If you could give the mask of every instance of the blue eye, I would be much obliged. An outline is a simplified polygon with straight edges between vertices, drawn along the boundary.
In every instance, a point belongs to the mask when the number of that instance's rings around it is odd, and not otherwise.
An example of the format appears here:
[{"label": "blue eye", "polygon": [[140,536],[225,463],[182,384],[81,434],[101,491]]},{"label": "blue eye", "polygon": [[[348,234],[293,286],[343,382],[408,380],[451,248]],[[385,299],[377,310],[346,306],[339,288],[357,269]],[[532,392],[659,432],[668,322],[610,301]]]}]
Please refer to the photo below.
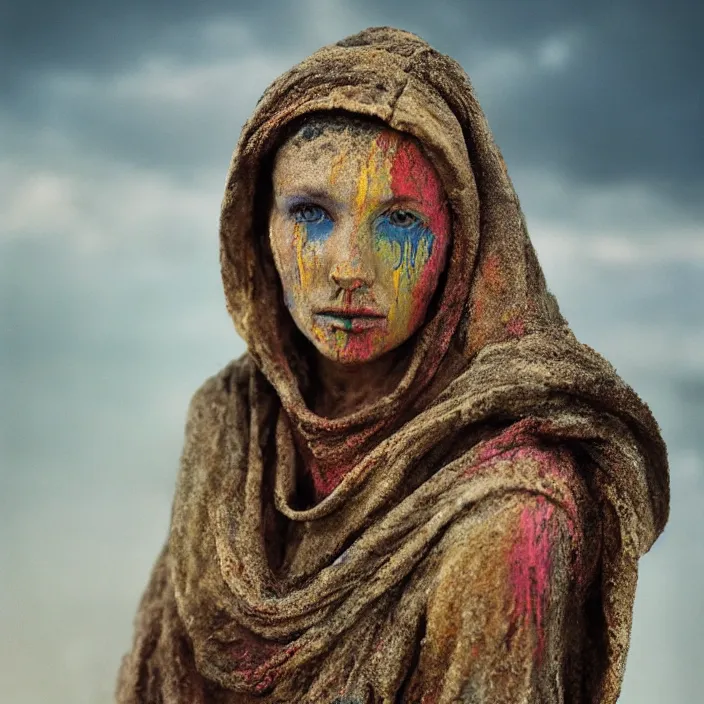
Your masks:
[{"label": "blue eye", "polygon": [[413,212],[406,210],[393,210],[386,216],[388,220],[393,226],[403,228],[411,228],[417,225],[421,224],[421,219]]},{"label": "blue eye", "polygon": [[333,220],[323,208],[312,204],[303,202],[295,205],[289,210],[295,222],[301,224],[305,229],[306,237],[307,241],[322,241],[331,235],[334,225]]},{"label": "blue eye", "polygon": [[292,215],[297,222],[308,224],[319,224],[328,216],[323,209],[317,206],[303,204],[305,205],[297,205],[292,211]]},{"label": "blue eye", "polygon": [[405,266],[410,278],[410,270],[415,267],[417,253],[422,244],[425,249],[429,258],[432,251],[434,236],[424,218],[409,210],[398,209],[385,212],[377,222],[376,231],[377,239],[398,245],[399,257],[393,268],[398,269],[405,261]]}]

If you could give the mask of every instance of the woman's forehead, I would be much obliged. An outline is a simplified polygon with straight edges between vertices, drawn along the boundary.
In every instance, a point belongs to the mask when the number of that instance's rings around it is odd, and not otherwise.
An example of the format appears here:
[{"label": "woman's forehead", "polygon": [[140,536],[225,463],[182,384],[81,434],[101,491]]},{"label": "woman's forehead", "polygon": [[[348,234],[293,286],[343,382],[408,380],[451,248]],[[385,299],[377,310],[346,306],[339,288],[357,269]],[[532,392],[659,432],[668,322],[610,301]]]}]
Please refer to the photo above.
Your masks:
[{"label": "woman's forehead", "polygon": [[372,151],[378,151],[377,139],[382,132],[390,139],[397,140],[401,135],[390,128],[381,131],[358,133],[360,132],[327,130],[311,138],[302,139],[296,135],[285,142],[277,151],[275,163],[294,161],[299,163],[308,162],[312,164],[321,165],[326,162],[338,161],[341,157],[353,161],[362,159],[366,160]]},{"label": "woman's forehead", "polygon": [[[274,167],[274,187],[278,193],[305,186],[306,190],[319,190],[326,186],[344,189],[358,189],[360,179],[368,183],[377,182],[377,188],[384,183],[387,196],[405,181],[404,195],[413,196],[408,177],[399,179],[400,171],[408,171],[407,177],[415,176],[411,180],[439,182],[434,169],[412,138],[390,128],[386,128],[373,133],[354,134],[347,131],[341,132],[329,130],[310,140],[289,140],[277,151]],[[392,188],[392,181],[396,183],[396,188]]]}]

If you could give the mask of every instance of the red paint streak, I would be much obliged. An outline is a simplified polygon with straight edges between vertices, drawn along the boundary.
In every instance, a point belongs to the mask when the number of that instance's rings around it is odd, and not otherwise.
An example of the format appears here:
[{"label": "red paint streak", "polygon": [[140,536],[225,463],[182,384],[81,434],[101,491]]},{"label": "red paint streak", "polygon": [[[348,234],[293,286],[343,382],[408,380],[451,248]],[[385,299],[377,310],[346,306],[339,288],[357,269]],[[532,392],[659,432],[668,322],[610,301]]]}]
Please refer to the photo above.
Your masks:
[{"label": "red paint streak", "polygon": [[501,291],[504,284],[503,278],[501,272],[500,261],[498,255],[489,255],[485,261],[481,269],[481,275],[489,289],[495,292]]},{"label": "red paint streak", "polygon": [[352,333],[347,333],[347,340],[343,348],[339,354],[340,361],[351,360],[358,362],[363,362],[370,359],[373,356],[379,336],[384,334],[385,330],[375,329]]},{"label": "red paint streak", "polygon": [[[344,439],[344,443],[345,447],[350,450],[355,450],[359,448],[363,443],[367,441],[371,433],[356,433],[358,434],[351,435]],[[374,427],[376,429],[380,428],[380,424],[376,423]]]},{"label": "red paint streak", "polygon": [[377,434],[393,418],[385,418],[360,432],[348,436],[335,452],[329,452],[327,447],[323,444],[311,447],[312,453],[306,451],[305,470],[313,484],[316,501],[320,501],[332,493],[350,471],[363,461],[367,442]]},{"label": "red paint streak", "polygon": [[514,594],[514,606],[511,616],[512,621],[519,627],[530,624],[534,627],[536,639],[534,658],[539,662],[543,656],[545,644],[544,624],[546,607],[549,597],[552,564],[550,553],[552,538],[549,527],[555,510],[554,505],[541,496],[537,497],[538,507],[530,506],[524,508],[519,521],[519,536],[509,556],[511,571],[511,583]]},{"label": "red paint streak", "polygon": [[[299,649],[297,645],[286,645],[247,638],[242,638],[230,645],[230,652],[233,664],[233,669],[248,685],[253,687],[255,691],[260,693],[265,691],[273,685],[277,677],[282,661],[288,659]],[[270,661],[276,657],[276,665]]]},{"label": "red paint streak", "polygon": [[[541,441],[541,436],[549,436],[554,434],[550,424],[535,418],[524,418],[510,426],[497,436],[486,442],[478,450],[475,461],[463,471],[463,476],[470,477],[498,462],[515,461],[528,461],[534,464],[538,476],[542,478],[554,477],[562,484],[571,485],[577,472],[573,456],[565,446]],[[583,578],[581,564],[582,527],[579,521],[579,512],[574,495],[571,492],[560,497],[560,506],[565,511],[568,531],[576,551],[575,569],[577,578],[580,582]]]},{"label": "red paint streak", "polygon": [[428,218],[428,225],[434,237],[430,259],[426,263],[419,275],[418,282],[413,291],[414,303],[412,309],[414,313],[409,323],[411,329],[417,328],[425,314],[429,300],[445,262],[446,247],[450,234],[450,219],[443,186],[433,166],[426,158],[415,143],[409,140],[398,140],[389,133],[383,131],[377,138],[377,145],[385,154],[394,148],[390,172],[391,180],[391,190],[395,198],[406,198],[422,205],[423,211]]},{"label": "red paint streak", "polygon": [[[527,455],[534,456],[535,450],[539,449],[539,435],[547,431],[541,427],[541,422],[534,418],[524,418],[508,427],[498,435],[483,444],[476,457],[481,464],[500,456],[510,454],[510,458],[520,458]],[[560,449],[551,447],[550,452],[542,448],[542,453],[546,458],[553,458],[553,454]]]},{"label": "red paint streak", "polygon": [[525,335],[525,325],[523,320],[517,317],[515,317],[509,321],[506,325],[506,329],[509,334],[513,337],[521,337]]},{"label": "red paint streak", "polygon": [[[429,226],[436,237],[448,236],[449,232],[449,215],[445,203],[444,189],[436,172],[415,143],[409,140],[397,141],[390,172],[391,178],[391,190],[395,198],[407,198],[423,205],[424,211],[429,217]],[[383,132],[377,139],[377,144],[385,153],[393,143]]]},{"label": "red paint streak", "polygon": [[331,494],[333,490],[337,487],[354,465],[350,463],[321,463],[312,457],[306,464],[306,470],[310,476],[313,483],[316,501],[319,501]]},{"label": "red paint streak", "polygon": [[243,638],[231,644],[231,651],[234,669],[238,671],[250,671],[255,669],[265,663],[282,650],[282,646],[277,643],[262,642]]}]

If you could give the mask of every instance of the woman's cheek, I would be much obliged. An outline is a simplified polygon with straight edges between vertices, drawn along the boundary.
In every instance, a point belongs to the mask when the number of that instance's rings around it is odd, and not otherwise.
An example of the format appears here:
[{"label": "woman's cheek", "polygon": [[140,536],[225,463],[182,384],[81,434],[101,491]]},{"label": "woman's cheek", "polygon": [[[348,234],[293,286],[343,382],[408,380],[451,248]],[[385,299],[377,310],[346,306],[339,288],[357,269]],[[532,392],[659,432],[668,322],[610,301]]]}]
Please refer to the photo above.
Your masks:
[{"label": "woman's cheek", "polygon": [[311,269],[309,260],[311,256],[306,252],[307,238],[307,234],[305,225],[301,223],[295,223],[293,228],[292,245],[298,276],[298,283],[304,292],[310,285]]},{"label": "woman's cheek", "polygon": [[295,263],[296,281],[302,297],[307,298],[312,292],[320,278],[320,271],[323,264],[323,252],[324,242],[309,237],[304,224],[296,223],[293,229],[292,244],[291,250],[293,255],[289,260]]},{"label": "woman's cheek", "polygon": [[433,292],[433,266],[435,258],[432,251],[432,240],[428,239],[412,250],[410,243],[389,242],[381,245],[380,249],[384,254],[385,269],[393,294],[393,303],[389,317],[396,338],[410,336],[422,321],[426,306]]},{"label": "woman's cheek", "polygon": [[377,270],[383,272],[383,278],[386,284],[386,287],[391,289],[392,293],[392,301],[398,301],[401,281],[401,269],[398,265],[402,256],[402,248],[396,243],[382,238],[378,238],[375,244],[377,259]]},{"label": "woman's cheek", "polygon": [[424,323],[428,307],[436,291],[437,286],[445,261],[445,252],[444,241],[440,238],[436,238],[435,246],[430,256],[426,256],[422,267],[417,273],[417,277],[412,295],[412,311],[410,323],[410,327],[415,331]]}]

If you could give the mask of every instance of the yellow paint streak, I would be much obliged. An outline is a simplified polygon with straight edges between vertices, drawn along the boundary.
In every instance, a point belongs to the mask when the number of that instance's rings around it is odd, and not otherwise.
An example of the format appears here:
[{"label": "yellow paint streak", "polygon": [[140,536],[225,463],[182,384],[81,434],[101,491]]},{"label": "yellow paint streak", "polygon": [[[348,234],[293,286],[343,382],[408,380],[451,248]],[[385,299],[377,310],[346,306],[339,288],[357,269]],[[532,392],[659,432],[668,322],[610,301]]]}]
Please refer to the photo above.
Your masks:
[{"label": "yellow paint streak", "polygon": [[296,255],[298,268],[299,278],[302,287],[305,288],[308,283],[308,277],[303,260],[303,252],[305,228],[301,223],[296,223],[294,226],[294,239],[296,246]]},{"label": "yellow paint streak", "polygon": [[324,342],[325,338],[325,333],[323,329],[318,325],[314,323],[312,326],[312,331],[314,335],[319,342]]},{"label": "yellow paint streak", "polygon": [[411,242],[405,242],[402,247],[399,267],[393,271],[393,278],[396,295],[396,304],[394,307],[394,319],[400,314],[401,320],[409,321],[412,298],[411,300],[411,294],[415,281],[418,268],[410,269],[410,262],[412,247]]},{"label": "yellow paint streak", "polygon": [[356,224],[358,227],[384,197],[391,194],[389,177],[391,165],[390,154],[384,154],[375,140],[371,145],[368,156],[360,171],[355,199],[356,211]]},{"label": "yellow paint streak", "polygon": [[402,272],[402,268],[400,267],[393,271],[393,281],[395,292],[395,297],[397,304],[399,297],[400,279]]},{"label": "yellow paint streak", "polygon": [[358,217],[363,212],[366,202],[369,179],[369,172],[370,160],[368,160],[366,164],[362,166],[359,177],[357,187],[357,191],[355,200]]},{"label": "yellow paint streak", "polygon": [[345,331],[337,329],[334,333],[335,337],[336,346],[341,350],[345,347],[348,340],[348,335]]},{"label": "yellow paint streak", "polygon": [[329,180],[331,184],[335,184],[339,177],[339,173],[346,161],[349,157],[347,150],[336,155],[333,160],[331,165],[330,172]]},{"label": "yellow paint streak", "polygon": [[403,321],[403,312],[406,307],[406,297],[405,292],[401,290],[404,283],[403,270],[400,268],[393,272],[393,278],[396,295],[395,302],[389,313],[389,320],[391,325],[395,325],[399,323],[399,316]]}]

